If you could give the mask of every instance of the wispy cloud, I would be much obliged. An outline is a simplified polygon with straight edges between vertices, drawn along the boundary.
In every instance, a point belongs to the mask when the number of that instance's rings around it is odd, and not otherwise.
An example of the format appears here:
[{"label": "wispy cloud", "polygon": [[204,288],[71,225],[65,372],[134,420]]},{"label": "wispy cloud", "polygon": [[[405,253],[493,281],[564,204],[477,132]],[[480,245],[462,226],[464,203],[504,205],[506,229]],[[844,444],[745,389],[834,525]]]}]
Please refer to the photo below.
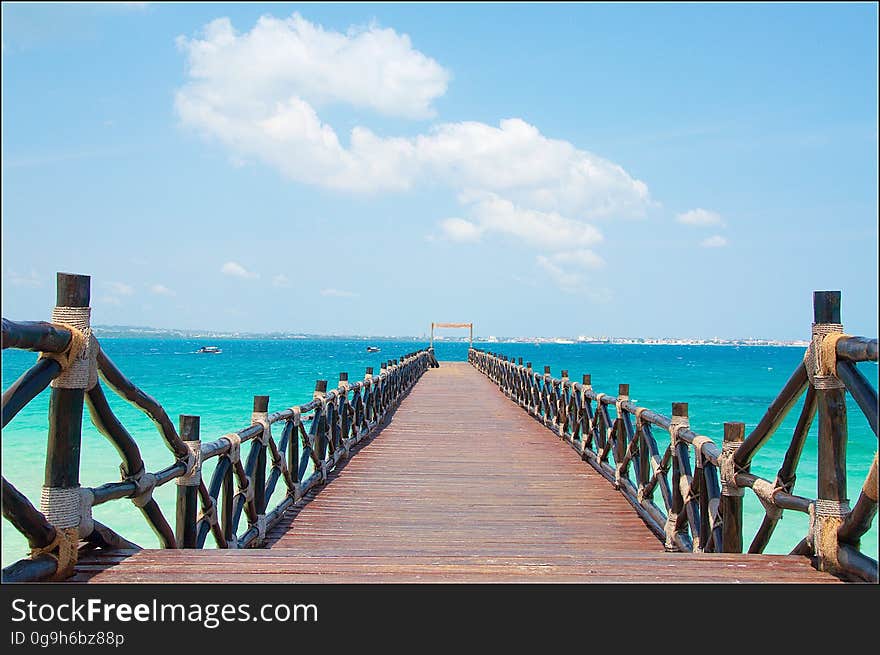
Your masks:
[{"label": "wispy cloud", "polygon": [[150,292],[156,295],[169,296],[169,297],[177,295],[173,290],[161,284],[154,284],[150,286]]},{"label": "wispy cloud", "polygon": [[244,279],[255,279],[259,278],[259,274],[254,272],[249,271],[243,266],[237,262],[233,261],[229,261],[224,263],[220,270],[223,274]]},{"label": "wispy cloud", "polygon": [[538,264],[551,278],[558,287],[562,290],[570,293],[575,291],[580,285],[582,281],[581,275],[566,270],[546,256],[540,255],[535,258]]},{"label": "wispy cloud", "polygon": [[482,234],[482,230],[479,226],[472,222],[461,218],[449,218],[441,220],[439,224],[442,237],[451,241],[464,242],[475,242],[480,240]]},{"label": "wispy cloud", "polygon": [[720,235],[714,235],[705,239],[700,243],[701,247],[708,248],[715,248],[724,247],[728,245],[727,239]]},{"label": "wispy cloud", "polygon": [[127,284],[120,282],[108,282],[104,284],[110,291],[111,294],[128,296],[133,295],[134,291],[133,287]]},{"label": "wispy cloud", "polygon": [[588,269],[595,269],[602,268],[606,262],[597,254],[591,250],[585,249],[573,250],[575,251],[560,252],[550,256],[551,260],[558,264],[569,264]]},{"label": "wispy cloud", "polygon": [[604,260],[596,253],[588,249],[578,249],[580,250],[565,251],[547,255],[537,255],[536,260],[540,268],[544,270],[559,289],[567,293],[581,292],[591,299],[604,302],[604,297],[607,293],[587,286],[583,271],[602,268],[605,264]]},{"label": "wispy cloud", "polygon": [[349,291],[334,289],[336,288],[325,288],[320,291],[320,295],[328,297],[336,297],[347,298],[356,297],[358,294]]},{"label": "wispy cloud", "polygon": [[724,226],[725,224],[721,216],[716,212],[700,208],[696,208],[688,211],[681,214],[677,215],[676,220],[680,223],[695,226]]},{"label": "wispy cloud", "polygon": [[282,274],[278,274],[273,277],[272,282],[272,286],[279,288],[287,288],[291,286],[290,280],[286,275]]}]

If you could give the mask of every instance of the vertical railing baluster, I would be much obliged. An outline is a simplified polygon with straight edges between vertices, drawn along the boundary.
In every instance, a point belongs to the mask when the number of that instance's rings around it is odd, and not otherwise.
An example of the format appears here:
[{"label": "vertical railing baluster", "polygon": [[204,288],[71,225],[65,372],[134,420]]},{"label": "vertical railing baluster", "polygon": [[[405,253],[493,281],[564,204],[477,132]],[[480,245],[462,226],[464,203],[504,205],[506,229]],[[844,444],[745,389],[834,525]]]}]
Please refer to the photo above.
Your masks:
[{"label": "vertical railing baluster", "polygon": [[261,423],[264,429],[259,438],[255,439],[253,447],[258,448],[256,464],[251,482],[253,486],[254,500],[254,509],[256,516],[256,526],[258,531],[257,544],[262,544],[265,538],[266,526],[266,471],[268,443],[271,436],[270,427],[268,421],[268,414],[269,396],[261,395],[254,395],[253,402],[252,423]]},{"label": "vertical railing baluster", "polygon": [[179,429],[180,437],[189,450],[188,469],[186,473],[176,479],[177,488],[176,527],[175,533],[178,548],[197,548],[197,538],[196,523],[198,511],[198,492],[201,481],[200,426],[200,416],[186,415],[179,415]]},{"label": "vertical railing baluster", "polygon": [[88,379],[94,376],[94,363],[90,357],[91,340],[90,331],[90,276],[58,272],[56,279],[56,306],[52,313],[52,322],[69,324],[78,329],[86,336],[86,342],[78,357],[52,382],[49,400],[49,424],[44,482],[41,494],[40,509],[57,531],[58,548],[56,557],[58,564],[53,579],[62,579],[71,576],[77,560],[82,504],[79,479],[84,395],[90,380],[83,380],[83,372]]},{"label": "vertical railing baluster", "polygon": [[826,362],[822,362],[821,344],[826,335],[836,332],[842,332],[841,319],[841,295],[839,291],[816,291],[814,295],[814,306],[813,341],[815,373],[811,382],[816,390],[818,413],[818,491],[815,507],[816,522],[814,536],[814,551],[818,557],[820,570],[834,572],[840,571],[837,531],[849,510],[847,491],[846,458],[847,436],[847,416],[844,384],[836,377],[819,370]]},{"label": "vertical railing baluster", "polygon": [[725,422],[724,428],[720,477],[721,485],[722,553],[741,553],[743,549],[743,501],[744,489],[736,485],[735,478],[736,473],[734,458],[734,454],[744,440],[745,432],[745,424],[741,422]]}]

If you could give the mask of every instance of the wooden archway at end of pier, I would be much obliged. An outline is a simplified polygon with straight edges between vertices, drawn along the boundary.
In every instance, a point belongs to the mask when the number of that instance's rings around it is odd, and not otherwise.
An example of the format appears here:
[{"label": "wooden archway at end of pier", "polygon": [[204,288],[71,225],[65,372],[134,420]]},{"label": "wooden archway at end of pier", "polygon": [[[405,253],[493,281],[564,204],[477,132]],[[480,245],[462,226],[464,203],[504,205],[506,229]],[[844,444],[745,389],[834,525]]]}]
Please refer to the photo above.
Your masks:
[{"label": "wooden archway at end of pier", "polygon": [[469,347],[473,348],[473,323],[458,323],[436,322],[431,322],[431,332],[430,347],[433,348],[434,336],[434,328],[469,328]]}]

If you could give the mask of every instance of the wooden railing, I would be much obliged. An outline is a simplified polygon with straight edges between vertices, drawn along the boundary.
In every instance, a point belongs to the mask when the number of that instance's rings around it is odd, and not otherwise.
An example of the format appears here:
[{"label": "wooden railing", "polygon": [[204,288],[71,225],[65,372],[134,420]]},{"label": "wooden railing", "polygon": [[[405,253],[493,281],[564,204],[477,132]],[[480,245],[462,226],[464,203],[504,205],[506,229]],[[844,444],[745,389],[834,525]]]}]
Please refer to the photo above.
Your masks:
[{"label": "wooden railing", "polygon": [[[469,350],[468,360],[500,387],[505,394],[567,442],[618,489],[668,550],[739,553],[743,550],[742,504],[744,489],[752,489],[766,512],[747,552],[762,553],[785,509],[810,515],[808,533],[792,552],[810,557],[816,567],[850,580],[878,582],[878,562],[860,551],[860,538],[869,530],[877,510],[877,453],[855,505],[849,509],[846,486],[846,453],[847,431],[845,392],[849,392],[876,436],[878,431],[878,399],[876,390],[854,364],[878,359],[878,340],[843,335],[840,323],[840,292],[815,292],[813,338],[804,359],[747,438],[743,422],[725,422],[721,448],[713,440],[690,429],[687,403],[672,403],[671,417],[635,405],[629,398],[629,385],[621,383],[615,396],[594,392],[589,374],[580,383],[570,380],[565,370],[559,379],[551,376],[549,366],[541,374],[532,370],[531,363],[476,349]],[[750,473],[750,464],[802,395],[806,397],[782,464],[773,482]],[[815,500],[793,494],[798,464],[810,427],[818,413],[818,496]],[[658,442],[653,430],[660,429],[667,435]]]},{"label": "wooden railing", "polygon": [[[329,472],[349,455],[353,446],[375,431],[429,366],[437,366],[432,350],[427,348],[384,363],[377,374],[369,367],[363,380],[349,384],[347,373],[340,373],[338,387],[328,391],[326,379],[317,381],[312,401],[269,413],[269,396],[255,396],[251,425],[208,442],[200,441],[199,416],[181,415],[178,431],[161,405],[125,377],[91,333],[89,322],[90,279],[86,276],[59,273],[53,322],[2,322],[2,347],[42,352],[40,359],[2,394],[2,427],[51,383],[46,471],[39,510],[3,476],[2,481],[2,514],[28,539],[32,555],[3,569],[3,581],[59,580],[71,576],[81,548],[139,548],[92,516],[91,507],[127,497],[138,507],[164,548],[202,548],[210,533],[218,548],[257,548],[288,508],[301,501],[310,490],[326,481]],[[79,486],[82,417],[84,403],[97,430],[111,442],[120,455],[122,479],[90,489]],[[173,458],[168,466],[156,472],[147,472],[137,442],[112,412],[104,392],[104,385],[150,417]],[[177,480],[176,519],[173,529],[153,495],[154,488]],[[279,482],[287,488],[283,499],[271,510],[267,506]],[[219,459],[209,481],[202,478],[201,465],[213,457]],[[280,438],[273,434],[273,427],[281,427]],[[249,443],[246,459],[240,449]],[[247,525],[239,532],[243,514]]]}]

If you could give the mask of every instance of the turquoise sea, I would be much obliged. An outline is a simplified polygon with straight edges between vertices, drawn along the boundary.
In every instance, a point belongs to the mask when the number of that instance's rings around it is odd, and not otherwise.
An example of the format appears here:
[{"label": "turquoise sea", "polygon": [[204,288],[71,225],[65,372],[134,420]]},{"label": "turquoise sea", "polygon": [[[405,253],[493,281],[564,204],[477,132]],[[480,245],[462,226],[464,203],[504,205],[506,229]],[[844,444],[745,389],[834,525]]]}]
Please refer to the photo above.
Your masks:
[{"label": "turquoise sea", "polygon": [[[248,425],[254,395],[270,394],[270,412],[310,400],[316,379],[327,379],[333,387],[340,371],[347,371],[351,380],[362,378],[366,365],[378,369],[380,363],[425,346],[425,342],[351,339],[238,340],[103,338],[102,347],[128,377],[163,405],[175,423],[179,414],[199,414],[203,442]],[[629,383],[633,401],[668,415],[672,401],[688,401],[692,428],[720,442],[724,421],[744,421],[752,429],[804,355],[800,347],[661,346],[578,344],[476,344],[478,347],[532,362],[536,370],[548,364],[556,377],[565,368],[575,380],[590,372],[595,390],[615,395],[618,383]],[[47,428],[48,390],[22,410],[2,433],[2,471],[6,478],[36,504],[43,478]],[[117,451],[85,419],[80,473],[82,485],[93,486],[120,479]],[[878,443],[856,404],[849,402],[848,478],[851,502],[856,499]],[[151,422],[136,409],[107,392],[112,408],[138,443],[150,472],[172,463],[172,458]],[[95,507],[94,517],[143,547],[155,547],[159,543],[137,509],[126,499]],[[752,472],[772,480],[785,454],[800,404],[754,460]],[[786,511],[766,552],[788,553],[806,533],[807,516]],[[816,431],[815,424],[798,469],[796,493],[812,498],[816,492]],[[2,359],[2,385],[4,389],[37,360],[34,353],[5,349]],[[4,567],[27,554],[26,542],[5,519],[2,528],[2,558]],[[756,530],[764,513],[753,494],[747,491],[744,516],[746,545]],[[467,344],[440,341],[435,348],[439,360],[466,360]],[[160,488],[155,495],[173,526],[175,484]],[[877,558],[877,521],[863,541],[863,551]],[[195,350],[208,343],[222,347],[222,355],[196,355]],[[878,376],[877,364],[859,364],[865,375],[876,385]],[[381,353],[366,353],[368,343],[381,345]],[[284,495],[280,484],[270,507]]]}]

